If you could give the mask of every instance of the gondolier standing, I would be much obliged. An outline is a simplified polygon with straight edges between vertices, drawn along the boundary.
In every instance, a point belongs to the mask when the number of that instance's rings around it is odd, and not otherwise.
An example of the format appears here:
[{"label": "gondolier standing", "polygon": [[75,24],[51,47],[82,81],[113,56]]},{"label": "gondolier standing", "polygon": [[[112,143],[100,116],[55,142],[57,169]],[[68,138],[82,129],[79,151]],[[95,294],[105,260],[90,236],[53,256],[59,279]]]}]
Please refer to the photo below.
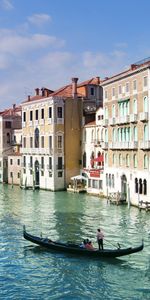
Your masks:
[{"label": "gondolier standing", "polygon": [[103,243],[104,235],[100,228],[98,229],[97,230],[97,240],[99,248],[99,250],[103,250]]}]

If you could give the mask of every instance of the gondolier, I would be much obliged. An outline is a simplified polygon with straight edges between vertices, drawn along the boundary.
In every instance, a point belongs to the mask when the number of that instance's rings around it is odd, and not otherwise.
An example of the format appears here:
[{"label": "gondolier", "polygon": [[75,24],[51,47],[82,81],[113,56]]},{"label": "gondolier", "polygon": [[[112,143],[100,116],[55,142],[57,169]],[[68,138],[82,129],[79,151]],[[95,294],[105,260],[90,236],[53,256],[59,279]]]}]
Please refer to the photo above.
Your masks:
[{"label": "gondolier", "polygon": [[97,241],[99,249],[99,250],[103,250],[103,243],[104,235],[100,228],[98,229],[97,230]]}]

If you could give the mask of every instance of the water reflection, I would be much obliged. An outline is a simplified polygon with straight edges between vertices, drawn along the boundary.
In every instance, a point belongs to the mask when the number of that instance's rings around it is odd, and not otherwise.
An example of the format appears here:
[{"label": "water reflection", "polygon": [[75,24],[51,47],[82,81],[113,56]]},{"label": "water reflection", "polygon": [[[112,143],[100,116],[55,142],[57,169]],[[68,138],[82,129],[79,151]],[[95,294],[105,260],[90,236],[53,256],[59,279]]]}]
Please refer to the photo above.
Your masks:
[{"label": "water reflection", "polygon": [[[0,299],[86,299],[109,299],[113,300],[120,299],[149,299],[150,261],[150,255],[149,214],[132,207],[129,209],[125,206],[116,206],[110,205],[104,200],[86,195],[68,194],[64,192],[57,193],[53,193],[45,191],[24,191],[17,187],[4,186],[0,185],[0,229],[1,233],[0,238]],[[90,237],[96,245],[96,233],[97,227],[101,226],[104,231],[106,240],[105,247],[113,247],[118,242],[126,246],[131,245],[135,246],[140,244],[143,237],[144,237],[145,248],[142,252],[123,258],[111,261],[77,257],[67,254],[57,253],[45,250],[38,246],[33,245],[29,242],[24,240],[22,236],[22,227],[24,223],[28,231],[36,235],[50,236],[52,239],[71,240],[81,240],[86,237]]]}]

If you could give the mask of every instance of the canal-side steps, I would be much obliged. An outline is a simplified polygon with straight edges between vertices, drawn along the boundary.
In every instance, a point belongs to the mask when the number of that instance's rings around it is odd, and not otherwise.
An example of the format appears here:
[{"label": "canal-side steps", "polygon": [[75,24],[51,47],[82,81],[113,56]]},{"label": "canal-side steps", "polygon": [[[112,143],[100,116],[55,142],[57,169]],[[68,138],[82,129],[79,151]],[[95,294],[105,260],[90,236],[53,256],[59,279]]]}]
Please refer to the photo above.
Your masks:
[{"label": "canal-side steps", "polygon": [[110,193],[107,198],[108,201],[112,204],[118,205],[127,204],[126,197],[123,197],[125,196],[118,192],[116,193]]}]

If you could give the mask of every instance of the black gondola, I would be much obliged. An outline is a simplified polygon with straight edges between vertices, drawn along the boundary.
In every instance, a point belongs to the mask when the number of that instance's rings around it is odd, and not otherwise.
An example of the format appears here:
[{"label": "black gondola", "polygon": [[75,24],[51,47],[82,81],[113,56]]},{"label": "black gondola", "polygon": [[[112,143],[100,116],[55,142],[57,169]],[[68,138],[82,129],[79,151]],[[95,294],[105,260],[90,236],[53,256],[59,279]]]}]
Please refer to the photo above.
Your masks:
[{"label": "black gondola", "polygon": [[99,249],[90,250],[83,248],[78,244],[73,243],[69,242],[66,243],[58,242],[53,241],[47,238],[45,238],[34,236],[26,232],[25,225],[23,228],[23,235],[25,239],[39,245],[51,250],[55,250],[61,252],[65,252],[73,254],[77,254],[86,256],[97,257],[97,258],[102,257],[113,258],[132,254],[138,252],[142,250],[144,246],[143,241],[140,246],[132,248],[132,247],[125,248],[121,248],[119,247],[116,249],[111,249],[97,250]]}]

